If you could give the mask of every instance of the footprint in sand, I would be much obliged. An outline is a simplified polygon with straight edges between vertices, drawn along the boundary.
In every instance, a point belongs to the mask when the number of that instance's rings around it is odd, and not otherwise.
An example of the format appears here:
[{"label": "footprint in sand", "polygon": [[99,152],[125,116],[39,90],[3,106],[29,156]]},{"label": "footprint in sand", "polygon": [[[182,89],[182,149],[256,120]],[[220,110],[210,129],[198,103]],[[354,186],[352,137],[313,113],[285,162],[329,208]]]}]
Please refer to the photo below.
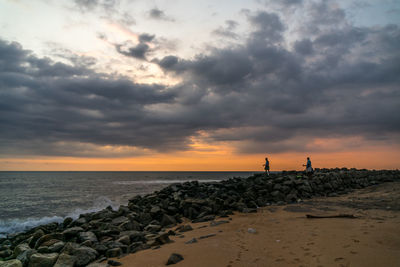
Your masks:
[{"label": "footprint in sand", "polygon": [[334,262],[335,261],[336,262],[344,260],[344,258],[341,257],[335,258]]},{"label": "footprint in sand", "polygon": [[351,254],[358,254],[358,252],[354,251],[350,251]]}]

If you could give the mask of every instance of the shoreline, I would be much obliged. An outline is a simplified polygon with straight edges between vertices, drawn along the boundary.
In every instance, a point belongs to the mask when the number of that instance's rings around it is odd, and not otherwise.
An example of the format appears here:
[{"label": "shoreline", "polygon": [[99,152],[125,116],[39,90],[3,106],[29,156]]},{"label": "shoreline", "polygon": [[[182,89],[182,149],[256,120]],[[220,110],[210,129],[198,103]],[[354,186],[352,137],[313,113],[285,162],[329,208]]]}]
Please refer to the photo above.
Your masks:
[{"label": "shoreline", "polygon": [[[226,267],[245,266],[356,266],[370,267],[381,266],[395,267],[400,265],[400,202],[400,182],[376,185],[341,196],[328,198],[322,197],[309,200],[299,203],[265,207],[260,208],[257,213],[236,213],[231,216],[232,220],[221,218],[215,221],[224,222],[214,226],[209,222],[195,223],[185,222],[184,225],[191,225],[194,230],[182,233],[183,236],[171,236],[173,242],[155,250],[150,249],[131,254],[115,260],[128,267],[141,266],[145,267],[156,266],[164,266],[171,253],[178,253],[185,257],[183,261],[177,263],[176,266],[222,266]],[[343,218],[307,219],[305,214],[333,215],[342,213],[355,215],[355,219]],[[198,237],[216,234],[203,240]],[[194,243],[187,243],[194,238],[198,241]],[[388,204],[393,206],[388,209]],[[250,229],[254,229],[254,234]]]},{"label": "shoreline", "polygon": [[[0,260],[5,260],[4,264],[14,262],[18,265],[41,266],[46,262],[47,266],[85,266],[94,262],[101,262],[102,266],[107,264],[107,259],[147,250],[169,243],[176,232],[169,231],[170,227],[189,219],[192,223],[198,222],[203,223],[230,216],[235,212],[242,212],[240,216],[252,216],[257,213],[258,207],[300,202],[306,199],[314,199],[321,196],[329,196],[334,197],[373,185],[400,180],[400,171],[375,171],[348,169],[319,169],[312,178],[305,177],[303,172],[287,171],[272,175],[268,178],[261,174],[256,174],[248,178],[234,178],[220,182],[208,183],[188,182],[170,185],[161,190],[145,196],[136,196],[130,199],[128,206],[121,206],[117,212],[108,207],[102,211],[86,214],[82,214],[75,220],[68,218],[61,224],[53,223],[36,227],[26,232],[13,235],[0,239]],[[237,219],[237,214],[232,217]]]}]

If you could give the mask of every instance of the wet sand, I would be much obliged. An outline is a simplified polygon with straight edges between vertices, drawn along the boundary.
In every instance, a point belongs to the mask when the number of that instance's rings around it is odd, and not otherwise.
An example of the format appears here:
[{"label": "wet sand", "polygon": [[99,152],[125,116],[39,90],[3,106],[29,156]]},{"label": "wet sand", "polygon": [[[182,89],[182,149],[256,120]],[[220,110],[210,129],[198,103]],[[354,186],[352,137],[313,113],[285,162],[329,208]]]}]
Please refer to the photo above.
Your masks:
[{"label": "wet sand", "polygon": [[[169,236],[175,242],[164,245],[160,248],[141,251],[116,260],[123,263],[123,266],[164,266],[172,252],[183,255],[184,260],[172,266],[221,266],[225,267],[244,266],[375,266],[400,266],[400,182],[383,184],[359,190],[343,196],[327,198],[317,198],[296,204],[280,206],[271,206],[259,209],[257,213],[246,214],[240,213],[231,216],[232,220],[225,218],[220,218],[216,221],[229,221],[216,226],[211,226],[210,222],[190,224],[195,230],[183,233],[184,237]],[[305,214],[323,215],[352,214],[358,218],[334,218],[312,219],[306,218]],[[184,244],[195,237],[198,243]],[[198,238],[211,234],[216,235],[203,239]],[[250,228],[255,229],[255,233]]]}]

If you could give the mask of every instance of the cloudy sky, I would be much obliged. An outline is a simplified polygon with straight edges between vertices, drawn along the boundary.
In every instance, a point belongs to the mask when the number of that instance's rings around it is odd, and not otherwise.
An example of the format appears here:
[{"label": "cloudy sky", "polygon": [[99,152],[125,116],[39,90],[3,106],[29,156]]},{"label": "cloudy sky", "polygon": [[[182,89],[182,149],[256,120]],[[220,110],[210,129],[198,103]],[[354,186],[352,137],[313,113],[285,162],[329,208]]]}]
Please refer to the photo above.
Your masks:
[{"label": "cloudy sky", "polygon": [[301,169],[306,157],[310,156],[315,167],[400,168],[400,2],[396,0],[319,1],[315,0],[230,0],[212,1],[166,0],[162,1],[126,0],[0,0],[0,170],[262,170],[263,157],[270,157],[272,170]]}]

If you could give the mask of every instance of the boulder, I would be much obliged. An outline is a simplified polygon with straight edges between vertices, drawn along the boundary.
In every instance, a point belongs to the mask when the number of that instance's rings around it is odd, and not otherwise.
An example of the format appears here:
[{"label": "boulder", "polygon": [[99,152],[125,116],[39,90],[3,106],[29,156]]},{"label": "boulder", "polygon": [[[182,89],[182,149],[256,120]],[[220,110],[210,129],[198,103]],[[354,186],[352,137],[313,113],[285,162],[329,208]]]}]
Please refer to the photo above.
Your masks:
[{"label": "boulder", "polygon": [[79,232],[78,234],[78,238],[81,242],[90,241],[94,243],[99,241],[98,240],[95,234],[94,233],[89,231],[90,232]]},{"label": "boulder", "polygon": [[84,230],[83,228],[79,227],[71,227],[73,228],[69,228],[63,231],[62,233],[66,239],[69,239],[74,237],[78,235],[79,232],[83,232]]},{"label": "boulder", "polygon": [[145,231],[152,232],[152,233],[159,232],[161,230],[161,226],[159,225],[155,225],[149,224],[149,225],[145,227]]},{"label": "boulder", "polygon": [[19,254],[16,258],[20,261],[24,267],[28,266],[29,261],[31,256],[36,253],[37,253],[37,251],[33,249],[28,249],[30,250],[26,250]]},{"label": "boulder", "polygon": [[98,254],[98,252],[97,251],[93,249],[88,247],[83,246],[73,250],[72,255],[76,257],[75,265],[79,267],[80,266],[85,266],[89,263],[93,261],[97,258]]},{"label": "boulder", "polygon": [[74,267],[75,262],[76,260],[75,256],[72,256],[65,253],[61,253],[58,258],[56,263],[55,263],[54,267]]},{"label": "boulder", "polygon": [[21,267],[23,266],[21,262],[22,261],[20,261],[16,259],[11,259],[13,260],[4,261],[0,261],[0,267]]},{"label": "boulder", "polygon": [[51,244],[57,242],[57,240],[62,240],[63,238],[63,234],[59,233],[50,233],[52,234],[47,234],[42,236],[36,241],[35,248],[37,248],[43,244],[49,241],[53,240]]},{"label": "boulder", "polygon": [[52,267],[55,263],[57,260],[59,254],[57,253],[41,254],[43,253],[35,253],[30,257],[29,266],[30,267]]},{"label": "boulder", "polygon": [[15,257],[15,258],[22,253],[27,250],[28,250],[32,249],[30,248],[28,243],[23,243],[18,245],[14,248],[13,256]]},{"label": "boulder", "polygon": [[32,248],[34,248],[35,245],[37,240],[42,236],[45,235],[44,231],[41,229],[40,229],[36,231],[35,232],[32,236],[31,241],[30,239],[29,246]]},{"label": "boulder", "polygon": [[161,225],[164,227],[168,226],[172,226],[176,224],[176,222],[175,218],[169,215],[165,214],[163,214],[161,221]]},{"label": "boulder", "polygon": [[122,252],[121,248],[115,248],[107,250],[106,255],[107,258],[112,258],[120,256],[122,253]]}]

